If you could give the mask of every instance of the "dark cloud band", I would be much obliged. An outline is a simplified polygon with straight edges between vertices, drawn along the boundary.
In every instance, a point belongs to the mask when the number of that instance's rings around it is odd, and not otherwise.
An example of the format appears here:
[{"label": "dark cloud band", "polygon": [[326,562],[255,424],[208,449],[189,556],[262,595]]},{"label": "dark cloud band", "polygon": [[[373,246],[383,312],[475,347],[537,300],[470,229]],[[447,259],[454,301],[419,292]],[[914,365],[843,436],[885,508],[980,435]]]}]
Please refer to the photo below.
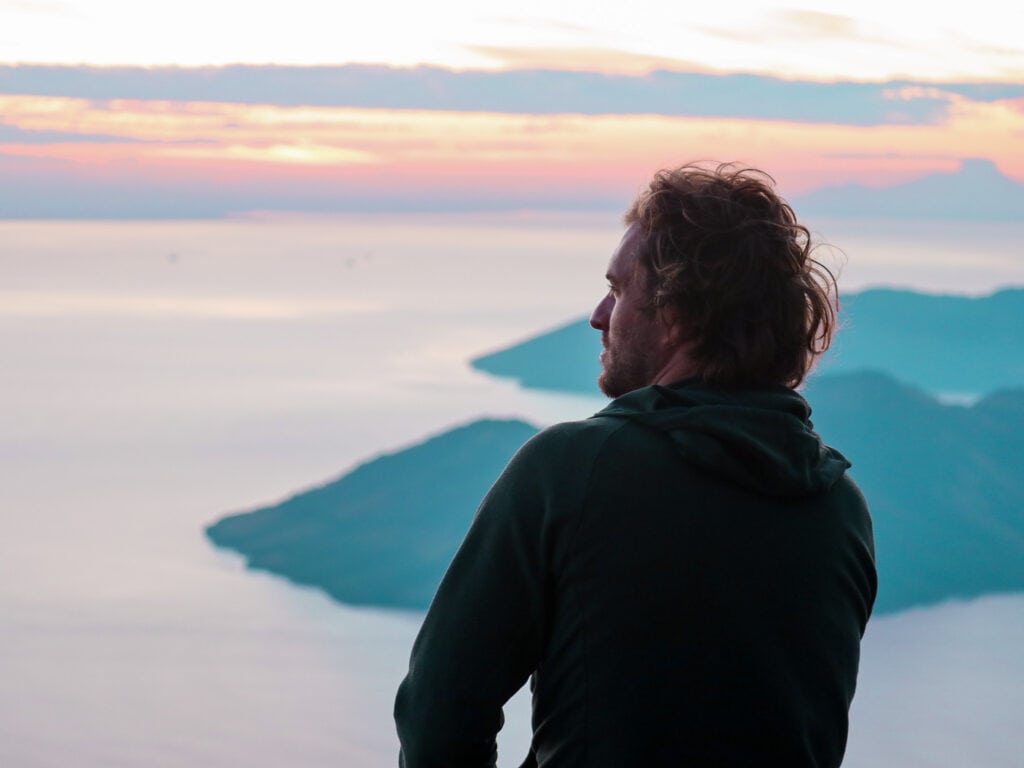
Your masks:
[{"label": "dark cloud band", "polygon": [[799,81],[747,74],[715,74],[659,71],[637,76],[554,70],[454,71],[436,67],[397,68],[369,65],[299,67],[244,65],[198,68],[0,65],[0,94],[77,97],[95,100],[124,99],[218,102],[273,105],[435,110],[521,114],[656,115],[685,117],[730,118],[864,126],[895,124],[933,124],[944,119],[953,94],[980,102],[1024,97],[1024,84],[889,82],[880,83]]}]

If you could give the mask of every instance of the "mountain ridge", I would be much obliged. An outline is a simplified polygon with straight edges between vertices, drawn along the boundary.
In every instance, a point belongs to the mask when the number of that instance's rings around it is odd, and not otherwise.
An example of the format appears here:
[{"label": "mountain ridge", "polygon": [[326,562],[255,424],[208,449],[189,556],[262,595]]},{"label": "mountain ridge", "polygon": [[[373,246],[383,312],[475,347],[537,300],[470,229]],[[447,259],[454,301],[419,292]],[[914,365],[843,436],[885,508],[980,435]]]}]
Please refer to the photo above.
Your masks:
[{"label": "mountain ridge", "polygon": [[[880,582],[877,611],[883,613],[959,598],[1024,589],[1024,486],[1019,482],[1020,456],[1024,455],[1024,389],[1003,389],[969,406],[947,404],[882,372],[863,371],[817,378],[806,389],[818,431],[853,461],[852,473],[867,498],[874,517]],[[334,481],[294,495],[279,504],[224,517],[205,530],[212,544],[243,553],[250,568],[271,572],[300,584],[317,587],[342,603],[424,610],[472,518],[475,509],[512,454],[538,429],[522,421],[484,419],[453,429],[403,450],[368,461]]]},{"label": "mountain ridge", "polygon": [[[980,298],[884,288],[845,294],[841,297],[840,327],[832,347],[817,366],[817,375],[847,373],[860,369],[880,369],[892,373],[897,379],[930,392],[982,394],[1005,387],[1024,386],[1024,288],[1006,288]],[[596,382],[599,371],[600,335],[582,318],[469,360],[471,367],[491,375],[513,379],[526,388],[598,394]]]},{"label": "mountain ridge", "polygon": [[790,201],[801,217],[826,216],[841,217],[997,221],[1024,221],[1024,185],[1000,172],[995,164],[987,159],[968,158],[961,161],[961,168],[953,173],[936,173],[905,183],[876,188],[853,184],[825,187],[794,197]]}]

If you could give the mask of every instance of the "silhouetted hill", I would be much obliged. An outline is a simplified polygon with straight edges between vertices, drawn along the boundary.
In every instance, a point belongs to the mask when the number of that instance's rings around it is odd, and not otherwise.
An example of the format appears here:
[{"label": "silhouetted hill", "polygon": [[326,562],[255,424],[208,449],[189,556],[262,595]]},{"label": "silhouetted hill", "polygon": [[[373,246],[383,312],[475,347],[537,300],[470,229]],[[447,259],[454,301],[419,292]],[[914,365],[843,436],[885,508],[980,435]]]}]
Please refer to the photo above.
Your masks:
[{"label": "silhouetted hill", "polygon": [[599,394],[596,383],[600,370],[599,356],[601,349],[600,333],[591,328],[587,319],[581,319],[496,351],[470,359],[471,366],[487,374],[513,379],[526,388],[555,390]]},{"label": "silhouetted hill", "polygon": [[881,373],[863,372],[841,376],[822,376],[811,381],[804,393],[814,408],[813,420],[819,432],[853,461],[851,472],[868,499],[874,521],[880,585],[877,610],[886,612],[950,598],[1024,589],[1024,389],[999,391],[970,406],[944,405],[921,391],[906,386]]},{"label": "silhouetted hill", "polygon": [[933,174],[915,181],[883,188],[871,188],[859,185],[848,185],[826,188],[793,199],[792,203],[802,217],[822,215],[843,217],[884,218],[1000,220],[1024,221],[1024,185],[1002,174],[990,160],[966,159],[958,172]]},{"label": "silhouetted hill", "polygon": [[836,336],[834,345],[821,364],[821,373],[836,373],[868,368],[885,370],[900,380],[931,392],[958,392],[983,393],[1005,387],[1024,386],[1024,289],[1006,289],[982,298],[945,295],[929,295],[897,290],[871,290],[843,297],[842,312],[843,326]]},{"label": "silhouetted hill", "polygon": [[[1020,482],[1024,449],[1024,390],[998,392],[969,407],[946,405],[879,372],[818,378],[807,388],[818,430],[853,461],[853,475],[869,500],[874,518],[881,585],[876,609],[886,612],[947,599],[1024,588],[1024,483]],[[406,450],[369,461],[336,481],[273,506],[225,518],[207,529],[212,542],[244,553],[251,567],[271,571],[299,583],[319,586],[341,602],[425,609],[478,504],[515,449],[536,431],[521,421],[481,421],[451,431]]]},{"label": "silhouetted hill", "polygon": [[[1007,289],[982,298],[921,294],[908,291],[877,289],[843,296],[841,317],[843,325],[819,368],[823,374],[844,373],[866,368],[888,371],[898,379],[932,392],[984,393],[1003,387],[1024,386],[1024,289]],[[472,366],[486,373],[515,379],[525,387],[595,393],[599,368],[600,337],[585,320],[579,320],[521,343],[471,360]]]},{"label": "silhouetted hill", "polygon": [[333,482],[295,495],[280,504],[223,518],[205,531],[214,544],[238,551],[246,556],[249,567],[282,575],[296,583],[319,587],[342,603],[425,608],[472,519],[479,502],[513,454],[537,429],[520,421],[481,420],[444,433],[416,446],[368,461]]}]

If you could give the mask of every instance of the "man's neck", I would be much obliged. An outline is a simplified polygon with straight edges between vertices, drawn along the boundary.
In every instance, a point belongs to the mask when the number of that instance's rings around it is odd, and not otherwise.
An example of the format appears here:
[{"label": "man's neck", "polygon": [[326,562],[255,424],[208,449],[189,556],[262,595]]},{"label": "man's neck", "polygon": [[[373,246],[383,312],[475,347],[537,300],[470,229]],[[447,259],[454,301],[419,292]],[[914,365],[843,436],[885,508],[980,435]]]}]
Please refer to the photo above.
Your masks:
[{"label": "man's neck", "polygon": [[699,371],[689,352],[689,346],[679,349],[671,356],[653,378],[650,384],[657,385],[666,385],[699,375]]}]

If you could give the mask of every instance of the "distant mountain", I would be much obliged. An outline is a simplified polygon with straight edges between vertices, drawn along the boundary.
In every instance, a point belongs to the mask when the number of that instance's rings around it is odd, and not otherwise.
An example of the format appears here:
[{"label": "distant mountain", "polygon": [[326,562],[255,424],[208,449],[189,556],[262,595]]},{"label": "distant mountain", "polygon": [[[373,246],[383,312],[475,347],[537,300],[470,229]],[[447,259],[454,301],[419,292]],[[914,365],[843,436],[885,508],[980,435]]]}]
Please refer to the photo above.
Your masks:
[{"label": "distant mountain", "polygon": [[1024,386],[1024,289],[1006,289],[982,298],[944,295],[928,295],[896,290],[871,290],[843,296],[841,315],[842,325],[830,350],[820,364],[821,374],[846,372],[867,368],[885,370],[900,380],[931,392],[956,392],[982,394],[1002,388]]},{"label": "distant mountain", "polygon": [[1024,185],[1002,174],[990,160],[966,159],[958,172],[934,174],[912,182],[883,188],[871,188],[859,185],[848,185],[825,188],[794,198],[790,201],[802,217],[821,215],[845,217],[884,218],[999,220],[1024,221]]},{"label": "distant mountain", "polygon": [[[931,397],[877,372],[817,378],[807,390],[819,432],[853,461],[852,473],[869,500],[875,524],[880,583],[877,611],[887,612],[948,599],[1024,588],[1024,389],[993,394],[971,407],[943,405]],[[445,433],[411,448],[370,461],[327,485],[299,494],[278,505],[227,517],[207,528],[213,543],[245,554],[250,567],[279,574],[297,583],[318,586],[341,602],[425,609],[480,500],[517,447],[536,431],[520,421],[480,421]]]},{"label": "distant mountain", "polygon": [[814,425],[827,441],[840,449],[854,463],[851,473],[861,487],[873,513],[880,584],[877,611],[887,612],[955,597],[971,597],[991,592],[1024,590],[1024,389],[1005,390],[989,395],[971,407],[941,404],[920,390],[908,387],[881,373],[865,372],[813,379],[804,394],[814,407]]},{"label": "distant mountain", "polygon": [[350,604],[413,608],[426,607],[469,524],[481,499],[513,454],[537,429],[521,421],[482,420],[447,432],[418,445],[368,461],[343,476],[320,487],[297,494],[280,504],[224,518],[206,529],[207,537],[218,546],[232,549],[246,555],[248,567],[281,575],[296,583],[318,587],[337,600]]},{"label": "distant mountain", "polygon": [[599,394],[596,383],[600,370],[599,355],[601,351],[600,333],[594,330],[586,319],[580,319],[501,349],[470,359],[470,366],[490,375],[512,379],[527,388]]},{"label": "distant mountain", "polygon": [[[884,370],[900,380],[934,393],[966,393],[981,394],[1005,387],[1024,386],[1024,289],[1007,289],[982,298],[928,295],[905,291],[878,289],[842,296],[841,328],[829,353],[823,359],[818,369],[824,374],[844,373],[866,368]],[[595,393],[599,368],[600,337],[584,319],[472,360],[471,364],[477,369],[493,375],[511,378],[530,388]]]}]

